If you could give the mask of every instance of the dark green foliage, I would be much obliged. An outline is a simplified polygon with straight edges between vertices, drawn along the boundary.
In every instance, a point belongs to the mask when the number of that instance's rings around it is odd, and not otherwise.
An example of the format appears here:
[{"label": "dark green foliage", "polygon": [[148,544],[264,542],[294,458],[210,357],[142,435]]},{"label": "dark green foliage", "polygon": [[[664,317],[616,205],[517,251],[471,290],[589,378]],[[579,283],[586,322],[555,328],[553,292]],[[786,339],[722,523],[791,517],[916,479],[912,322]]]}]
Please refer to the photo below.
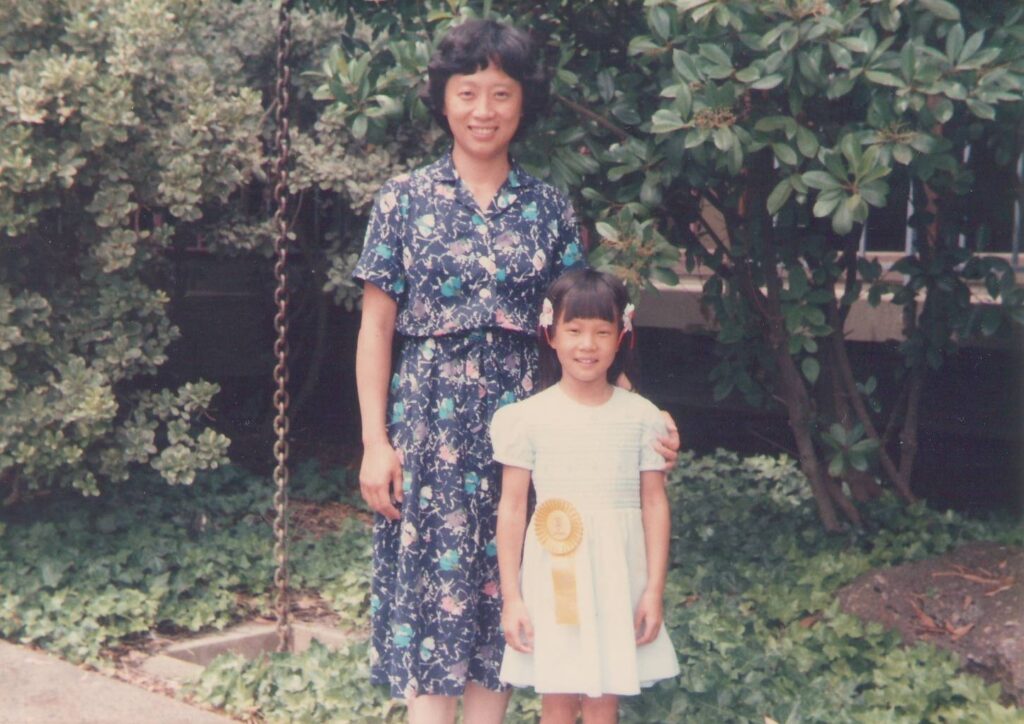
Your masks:
[{"label": "dark green foliage", "polygon": [[[792,459],[744,458],[721,451],[709,457],[683,456],[670,485],[673,508],[672,566],[666,598],[666,622],[680,655],[683,675],[623,704],[623,721],[763,722],[766,715],[780,722],[1020,721],[1021,714],[998,705],[998,689],[957,671],[954,656],[927,646],[901,649],[896,636],[839,612],[833,592],[869,569],[941,554],[962,543],[982,539],[1024,546],[1024,529],[1009,522],[975,520],[885,498],[868,508],[874,529],[837,536],[822,532],[803,479]],[[193,489],[141,484],[88,504],[57,503],[28,512],[36,522],[8,518],[0,543],[0,632],[5,638],[34,643],[73,659],[102,663],[104,649],[152,631],[174,632],[221,626],[253,611],[268,612],[272,571],[269,482],[232,468],[205,477]],[[295,587],[320,592],[353,633],[352,645],[336,653],[317,647],[306,653],[251,662],[229,657],[212,664],[192,690],[195,696],[239,714],[256,710],[269,721],[402,721],[405,713],[367,683],[366,605],[369,588],[369,529],[350,518],[338,531],[317,538],[298,529],[291,550]],[[320,472],[310,463],[295,471],[293,498],[353,502],[355,485],[344,471]],[[537,698],[518,692],[508,721],[536,722]]]},{"label": "dark green foliage", "polygon": [[[104,649],[150,631],[177,632],[221,628],[256,609],[267,613],[273,571],[272,488],[269,482],[232,466],[204,475],[201,484],[190,488],[166,488],[152,478],[96,501],[66,500],[23,509],[0,524],[0,637],[48,648],[71,660],[100,664]],[[364,613],[368,575],[369,543],[363,523],[349,519],[338,531],[313,539],[293,542],[293,585],[320,589],[344,619],[353,623]],[[295,471],[293,496],[326,499],[331,486],[334,500],[352,491],[344,470],[320,477],[310,465]]]}]

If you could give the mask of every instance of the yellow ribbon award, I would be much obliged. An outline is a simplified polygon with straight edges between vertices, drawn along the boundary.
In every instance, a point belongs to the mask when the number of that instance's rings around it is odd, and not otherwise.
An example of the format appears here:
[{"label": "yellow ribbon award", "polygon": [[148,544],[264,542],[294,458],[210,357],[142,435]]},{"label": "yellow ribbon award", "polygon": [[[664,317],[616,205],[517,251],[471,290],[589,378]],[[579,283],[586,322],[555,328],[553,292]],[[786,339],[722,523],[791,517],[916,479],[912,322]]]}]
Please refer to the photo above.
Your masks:
[{"label": "yellow ribbon award", "polygon": [[534,515],[534,529],[542,547],[551,554],[552,573],[555,601],[555,612],[556,622],[560,624],[575,625],[579,624],[577,600],[574,553],[582,540],[583,532],[582,518],[576,508],[567,499],[551,498],[538,505]]}]

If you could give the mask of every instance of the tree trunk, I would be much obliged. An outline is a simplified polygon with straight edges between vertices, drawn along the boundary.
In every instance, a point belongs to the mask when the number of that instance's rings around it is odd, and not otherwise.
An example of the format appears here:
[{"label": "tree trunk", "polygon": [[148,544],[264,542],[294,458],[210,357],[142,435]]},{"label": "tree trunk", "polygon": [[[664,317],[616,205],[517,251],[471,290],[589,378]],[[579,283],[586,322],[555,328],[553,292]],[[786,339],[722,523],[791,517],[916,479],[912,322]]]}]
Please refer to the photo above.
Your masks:
[{"label": "tree trunk", "polygon": [[785,347],[773,344],[774,355],[780,371],[780,380],[783,391],[783,398],[787,408],[789,424],[796,442],[801,468],[809,480],[821,520],[826,530],[830,532],[839,532],[841,528],[836,512],[835,499],[828,489],[829,485],[819,460],[813,441],[812,429],[813,407],[808,393],[799,372]]},{"label": "tree trunk", "polygon": [[[900,483],[909,491],[912,471],[918,448],[918,429],[920,401],[924,385],[924,369],[919,363],[910,367],[908,389],[906,405],[900,437],[900,458],[898,475]],[[917,330],[916,302],[906,305],[903,310],[904,320],[904,336],[907,338]]]},{"label": "tree trunk", "polygon": [[[841,334],[832,336],[831,344],[836,358],[837,368],[841,376],[848,395],[849,400],[868,436],[879,444],[879,460],[883,469],[893,484],[902,500],[910,505],[917,500],[910,490],[908,482],[904,480],[882,443],[880,436],[873,422],[857,387],[856,383]],[[834,308],[830,304],[830,322],[834,324],[836,319]]]}]

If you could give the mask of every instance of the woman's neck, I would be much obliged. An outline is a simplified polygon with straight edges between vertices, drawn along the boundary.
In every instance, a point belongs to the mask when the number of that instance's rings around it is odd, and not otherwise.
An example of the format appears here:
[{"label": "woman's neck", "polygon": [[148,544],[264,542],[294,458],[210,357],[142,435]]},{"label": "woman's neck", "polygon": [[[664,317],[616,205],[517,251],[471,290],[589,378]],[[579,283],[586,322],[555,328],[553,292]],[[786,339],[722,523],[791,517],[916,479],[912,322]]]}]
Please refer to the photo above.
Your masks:
[{"label": "woman's neck", "polygon": [[583,382],[564,375],[558,384],[563,393],[577,403],[589,406],[598,406],[608,401],[614,393],[614,386],[604,380],[599,380],[591,382]]},{"label": "woman's neck", "polygon": [[482,211],[486,211],[495,195],[507,178],[511,167],[506,151],[496,156],[488,158],[479,158],[465,153],[457,145],[452,152],[454,166],[461,180],[473,196]]}]

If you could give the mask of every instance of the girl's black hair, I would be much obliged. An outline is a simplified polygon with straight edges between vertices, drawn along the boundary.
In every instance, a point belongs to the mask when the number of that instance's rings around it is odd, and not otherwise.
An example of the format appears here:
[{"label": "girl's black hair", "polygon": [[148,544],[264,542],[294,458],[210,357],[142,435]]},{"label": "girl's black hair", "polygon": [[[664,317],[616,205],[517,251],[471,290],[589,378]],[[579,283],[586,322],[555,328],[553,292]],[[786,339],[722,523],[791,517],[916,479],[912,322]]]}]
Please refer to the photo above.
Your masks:
[{"label": "girl's black hair", "polygon": [[451,132],[444,110],[445,89],[448,81],[453,75],[473,74],[493,64],[520,84],[523,92],[523,113],[514,139],[519,139],[521,135],[547,107],[549,96],[549,78],[540,63],[529,35],[520,29],[492,20],[470,20],[450,29],[441,40],[428,65],[428,83],[421,93],[421,97],[440,126],[451,136]]},{"label": "girl's black hair", "polygon": [[[629,298],[625,284],[614,275],[588,268],[580,268],[565,272],[549,286],[546,297],[551,302],[553,309],[553,322],[546,334],[543,327],[538,328],[540,388],[544,389],[558,382],[561,378],[562,370],[555,351],[548,343],[547,336],[555,337],[558,324],[578,319],[601,319],[615,323],[621,332],[623,325],[622,315]],[[608,381],[614,385],[623,372],[635,388],[638,372],[638,361],[631,332],[623,337],[613,362],[607,373]]]}]

